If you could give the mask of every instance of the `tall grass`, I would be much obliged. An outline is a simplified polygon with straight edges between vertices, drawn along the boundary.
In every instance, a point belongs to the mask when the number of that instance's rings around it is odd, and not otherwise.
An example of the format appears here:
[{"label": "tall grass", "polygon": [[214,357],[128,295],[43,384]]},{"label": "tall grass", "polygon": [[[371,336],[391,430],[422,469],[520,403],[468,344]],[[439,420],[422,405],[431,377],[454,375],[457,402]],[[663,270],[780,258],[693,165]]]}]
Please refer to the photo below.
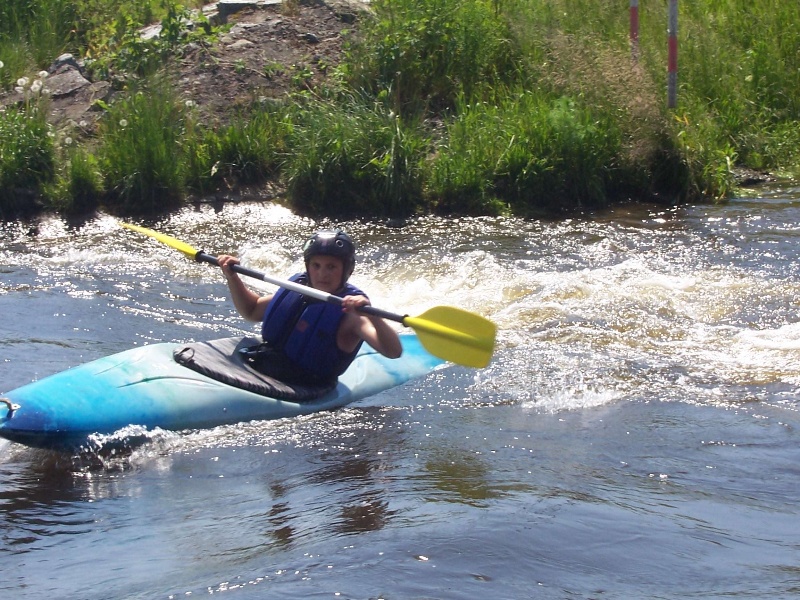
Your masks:
[{"label": "tall grass", "polygon": [[352,46],[347,69],[353,88],[366,90],[375,95],[388,91],[395,112],[404,115],[434,112],[453,108],[458,97],[462,95],[471,98],[485,88],[514,78],[517,64],[517,53],[504,20],[490,0],[377,0],[371,4],[373,16],[366,16],[361,43]]},{"label": "tall grass", "polygon": [[404,215],[414,212],[421,203],[421,162],[427,147],[426,139],[415,122],[408,122],[379,102],[371,103],[362,96],[351,96],[347,101],[310,103],[297,112],[289,141],[290,152],[285,160],[284,173],[292,203],[300,210],[317,213]]},{"label": "tall grass", "polygon": [[93,212],[101,206],[104,198],[103,179],[98,159],[95,155],[88,152],[85,148],[71,146],[66,149],[61,169],[52,185],[46,191],[48,203],[52,208],[69,215],[85,215]]},{"label": "tall grass", "polygon": [[4,0],[0,5],[0,60],[6,65],[4,72],[0,69],[0,88],[7,88],[18,78],[26,74],[27,69],[35,70],[46,66],[67,48],[74,36],[78,18],[74,3],[66,0]]},{"label": "tall grass", "polygon": [[36,208],[40,189],[53,178],[55,170],[55,152],[50,128],[47,122],[47,100],[40,95],[42,83],[41,78],[31,82],[27,80],[19,82],[26,99],[22,104],[0,110],[0,217],[9,218],[18,214],[30,212]]},{"label": "tall grass", "polygon": [[800,21],[800,3],[775,0],[728,0],[726,10],[713,11],[689,5],[684,34],[695,42],[686,45],[682,52],[681,77],[685,88],[687,115],[690,122],[711,118],[720,137],[733,148],[742,164],[758,168],[767,168],[798,159],[800,148],[788,153],[782,141],[788,132],[786,125],[800,121],[800,33],[797,26]]},{"label": "tall grass", "polygon": [[246,114],[240,114],[228,125],[222,128],[218,135],[215,164],[217,176],[244,183],[251,183],[261,181],[278,171],[280,163],[287,149],[287,137],[289,133],[289,126],[282,112],[268,105],[258,105]]},{"label": "tall grass", "polygon": [[105,186],[109,194],[106,205],[114,211],[141,213],[155,212],[179,205],[184,197],[186,189],[185,161],[180,145],[185,131],[185,105],[177,99],[171,87],[163,81],[156,80],[112,105],[102,123],[101,134],[100,162],[105,178]]},{"label": "tall grass", "polygon": [[502,5],[509,17],[513,14],[513,32],[527,59],[526,72],[546,89],[590,99],[594,103],[611,107],[618,113],[616,119],[628,138],[628,149],[649,149],[653,157],[668,155],[674,161],[676,148],[682,164],[660,169],[654,164],[652,186],[662,187],[666,176],[683,178],[677,198],[726,198],[734,189],[733,165],[758,168],[798,167],[800,150],[788,141],[800,116],[800,32],[788,23],[800,23],[800,3],[775,0],[703,0],[679,3],[679,82],[678,107],[673,112],[666,109],[667,3],[640,2],[639,60],[635,64],[630,58],[627,3],[580,0],[509,0]]},{"label": "tall grass", "polygon": [[551,101],[526,91],[501,96],[497,103],[482,102],[464,106],[452,122],[432,164],[429,180],[429,193],[446,209],[485,214],[507,206],[517,214],[556,209],[572,209],[583,206],[602,206],[608,201],[620,149],[619,130],[601,116],[565,97]]},{"label": "tall grass", "polygon": [[[375,0],[359,24],[327,90],[293,95],[272,107],[256,106],[217,128],[202,120],[163,85],[146,94],[132,94],[110,106],[93,146],[81,154],[55,156],[46,139],[34,144],[31,137],[48,135],[41,122],[14,109],[0,116],[10,140],[0,139],[1,163],[5,178],[14,173],[13,190],[26,180],[35,193],[53,177],[55,161],[61,160],[57,197],[74,194],[78,206],[91,206],[98,197],[112,210],[144,212],[177,205],[189,188],[201,192],[271,178],[285,186],[290,203],[303,212],[395,215],[426,211],[485,213],[553,211],[600,206],[619,200],[643,199],[674,203],[689,200],[722,200],[735,193],[735,168],[799,169],[800,158],[800,3],[781,0],[701,0],[680,3],[678,107],[666,108],[667,2],[640,2],[639,50],[635,61],[629,45],[629,4],[615,0]],[[59,48],[74,49],[89,60],[97,76],[114,76],[114,81],[150,80],[175,47],[195,35],[212,35],[207,26],[187,35],[183,28],[188,14],[172,0],[148,0],[136,4],[119,0],[9,0],[0,6],[0,84],[7,90]],[[146,42],[137,35],[141,23],[164,17],[164,38]],[[17,153],[30,159],[14,163]],[[103,185],[92,182],[99,171]]]},{"label": "tall grass", "polygon": [[278,173],[287,150],[287,141],[292,124],[282,105],[257,102],[248,110],[235,115],[229,124],[210,128],[200,123],[200,117],[194,110],[188,114],[182,143],[186,164],[188,186],[196,192],[203,193],[222,188],[230,188],[236,185],[262,182]]},{"label": "tall grass", "polygon": [[119,44],[138,41],[138,28],[183,11],[183,7],[195,8],[203,5],[203,0],[140,0],[133,2],[126,0],[3,0],[0,4],[0,61],[6,65],[5,71],[0,70],[0,90],[9,89],[18,78],[49,66],[56,57],[65,52],[94,59],[107,56],[115,51]]}]

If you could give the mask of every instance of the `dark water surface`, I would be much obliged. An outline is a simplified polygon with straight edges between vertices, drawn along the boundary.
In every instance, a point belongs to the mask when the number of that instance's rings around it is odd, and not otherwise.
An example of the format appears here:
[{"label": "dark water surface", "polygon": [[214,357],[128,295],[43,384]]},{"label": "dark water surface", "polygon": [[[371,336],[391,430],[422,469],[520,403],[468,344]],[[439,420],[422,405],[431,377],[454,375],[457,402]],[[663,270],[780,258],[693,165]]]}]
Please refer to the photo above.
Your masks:
[{"label": "dark water surface", "polygon": [[[0,597],[17,599],[328,598],[378,599],[795,598],[800,594],[800,399],[800,188],[783,185],[721,207],[621,208],[591,218],[552,222],[509,219],[419,219],[393,229],[378,223],[344,223],[361,244],[354,283],[368,290],[376,307],[414,315],[440,303],[459,306],[493,318],[500,329],[494,362],[484,371],[448,366],[430,376],[334,412],[283,421],[253,422],[198,432],[147,432],[146,443],[128,451],[75,456],[38,451],[0,440]],[[0,227],[0,392],[101,356],[146,343],[220,337],[254,332],[235,313],[218,270],[186,260],[164,246],[121,229],[110,216],[74,227],[56,219]],[[161,222],[143,223],[212,253],[233,251],[253,267],[282,278],[299,269],[300,238],[317,225],[267,203],[189,209]]]}]

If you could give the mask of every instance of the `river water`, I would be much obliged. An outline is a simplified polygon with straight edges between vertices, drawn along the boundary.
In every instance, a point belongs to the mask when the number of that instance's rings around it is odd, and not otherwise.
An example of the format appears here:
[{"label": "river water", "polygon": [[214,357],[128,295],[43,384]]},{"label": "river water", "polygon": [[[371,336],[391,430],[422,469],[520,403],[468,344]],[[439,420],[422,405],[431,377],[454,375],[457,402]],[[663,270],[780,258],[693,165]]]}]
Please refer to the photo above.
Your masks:
[{"label": "river water", "polygon": [[[419,218],[400,225],[366,222],[342,223],[360,243],[354,283],[370,292],[374,306],[413,315],[439,304],[459,306],[494,319],[500,329],[494,361],[483,371],[448,365],[429,376],[340,410],[291,420],[249,423],[196,432],[151,432],[144,444],[126,452],[71,456],[0,442],[0,597],[17,599],[336,598],[368,599],[795,598],[800,594],[800,399],[800,187],[782,184],[720,206],[619,208],[585,218],[549,221],[491,218]],[[256,329],[236,316],[219,271],[118,226],[114,218],[103,216],[75,226],[56,218],[1,225],[0,234],[0,392],[86,361],[138,345],[252,333]],[[299,269],[300,238],[319,225],[268,202],[190,208],[161,221],[142,223],[212,253],[237,252],[247,265],[282,278]]]}]

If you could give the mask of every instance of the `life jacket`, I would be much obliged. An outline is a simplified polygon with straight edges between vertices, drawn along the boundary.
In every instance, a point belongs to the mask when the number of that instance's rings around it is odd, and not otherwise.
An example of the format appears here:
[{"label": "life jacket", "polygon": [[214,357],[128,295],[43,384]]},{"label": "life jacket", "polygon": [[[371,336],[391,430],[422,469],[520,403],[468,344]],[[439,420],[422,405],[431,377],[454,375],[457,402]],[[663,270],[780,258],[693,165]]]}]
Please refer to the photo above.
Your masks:
[{"label": "life jacket", "polygon": [[[339,326],[345,314],[340,306],[317,300],[296,292],[281,287],[275,294],[266,308],[262,325],[262,336],[266,345],[283,353],[297,369],[315,379],[330,379],[342,374],[354,359],[360,347],[361,341],[352,352],[343,352],[338,348],[337,337]],[[342,297],[349,295],[367,295],[362,291],[349,283],[335,295]],[[306,273],[291,276],[290,281],[308,285],[308,277]]]}]

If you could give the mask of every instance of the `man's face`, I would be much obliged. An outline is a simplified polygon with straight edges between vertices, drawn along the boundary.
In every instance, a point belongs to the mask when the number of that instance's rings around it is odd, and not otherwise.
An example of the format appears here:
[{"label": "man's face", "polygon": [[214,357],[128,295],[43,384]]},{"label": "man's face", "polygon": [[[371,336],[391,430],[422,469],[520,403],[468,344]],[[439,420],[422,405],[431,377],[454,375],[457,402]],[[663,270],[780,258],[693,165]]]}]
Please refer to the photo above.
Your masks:
[{"label": "man's face", "polygon": [[311,257],[308,263],[308,273],[312,287],[328,293],[334,293],[341,287],[343,275],[343,261],[337,257],[322,255],[316,255]]}]

